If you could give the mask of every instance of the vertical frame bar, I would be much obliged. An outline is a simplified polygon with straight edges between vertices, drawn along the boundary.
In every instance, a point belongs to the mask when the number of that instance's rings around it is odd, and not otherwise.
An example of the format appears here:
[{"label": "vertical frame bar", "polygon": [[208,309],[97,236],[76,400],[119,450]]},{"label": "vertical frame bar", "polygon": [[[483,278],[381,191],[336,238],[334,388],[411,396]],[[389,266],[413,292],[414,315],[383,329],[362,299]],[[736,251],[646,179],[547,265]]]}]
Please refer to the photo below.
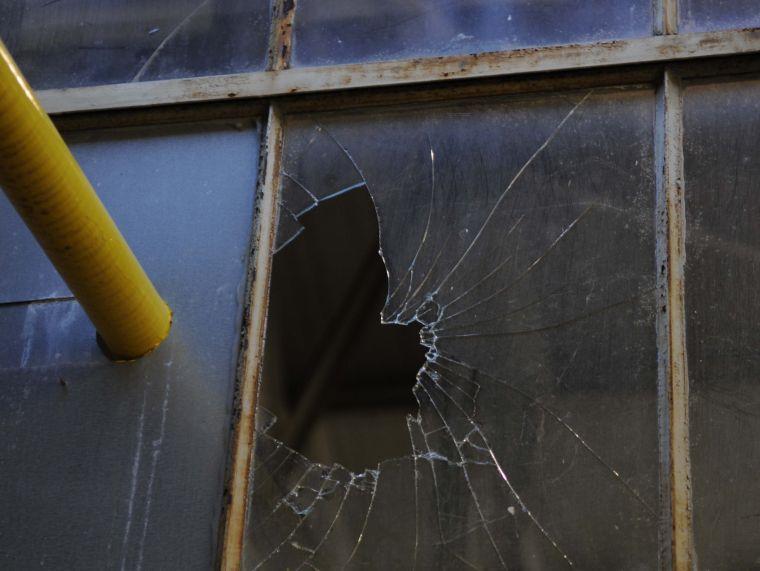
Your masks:
[{"label": "vertical frame bar", "polygon": [[[263,370],[264,341],[268,311],[271,271],[279,209],[279,196],[283,133],[281,109],[275,104],[270,104],[264,148],[264,174],[257,202],[257,222],[253,244],[255,252],[244,342],[242,346],[242,363],[240,371],[236,409],[238,416],[234,429],[231,466],[229,471],[228,488],[229,505],[227,506],[220,567],[224,571],[238,571],[241,565],[248,508],[248,495],[255,437],[255,413],[259,382]],[[273,0],[267,70],[286,70],[290,64],[293,24],[297,0]]]},{"label": "vertical frame bar", "polygon": [[283,70],[289,68],[292,54],[293,36],[293,27],[296,10],[296,0],[274,0],[273,4],[271,32],[269,43],[269,53],[268,70]]},{"label": "vertical frame bar", "polygon": [[658,94],[656,135],[657,139],[658,241],[657,252],[658,284],[658,321],[660,416],[662,459],[662,492],[663,504],[661,537],[663,566],[682,571],[694,568],[695,562],[692,523],[692,506],[689,433],[689,394],[686,349],[685,305],[684,297],[685,223],[683,152],[683,123],[682,88],[680,80],[671,69],[666,69]]},{"label": "vertical frame bar", "polygon": [[670,368],[669,313],[668,282],[670,273],[668,269],[669,260],[668,245],[668,207],[666,186],[664,182],[666,149],[665,120],[665,99],[663,86],[660,82],[656,96],[655,129],[655,156],[656,202],[655,227],[656,233],[656,316],[658,368],[658,388],[657,392],[660,463],[659,487],[660,491],[660,507],[658,533],[660,569],[670,569],[673,557],[672,540],[672,513],[671,506],[672,498],[670,480],[671,450],[670,441]]},{"label": "vertical frame bar", "polygon": [[678,0],[654,0],[654,9],[655,35],[673,35],[678,34]]},{"label": "vertical frame bar", "polygon": [[266,327],[271,270],[279,205],[279,196],[282,146],[282,115],[277,105],[272,105],[269,110],[263,156],[265,161],[263,178],[256,204],[257,220],[254,232],[254,245],[255,253],[252,282],[247,313],[247,325],[244,334],[237,406],[237,417],[232,442],[232,456],[228,483],[229,505],[227,506],[221,557],[221,570],[232,571],[240,569],[244,537],[250,472],[253,454],[257,389],[263,365],[264,340]]}]

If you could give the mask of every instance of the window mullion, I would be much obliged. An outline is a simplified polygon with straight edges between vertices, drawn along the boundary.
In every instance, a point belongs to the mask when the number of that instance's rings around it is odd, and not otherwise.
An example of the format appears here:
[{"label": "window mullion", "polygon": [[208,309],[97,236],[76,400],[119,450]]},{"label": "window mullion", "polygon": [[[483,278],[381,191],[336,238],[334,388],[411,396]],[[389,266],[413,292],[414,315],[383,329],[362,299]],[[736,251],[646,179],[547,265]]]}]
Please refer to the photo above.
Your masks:
[{"label": "window mullion", "polygon": [[684,292],[685,240],[685,213],[684,196],[682,90],[680,79],[671,69],[666,69],[658,97],[657,128],[658,174],[658,245],[657,260],[660,303],[658,330],[660,353],[659,365],[663,468],[662,472],[663,500],[663,564],[672,561],[672,568],[679,570],[692,569],[695,560],[692,527],[692,510],[689,433],[689,395],[686,344]]}]

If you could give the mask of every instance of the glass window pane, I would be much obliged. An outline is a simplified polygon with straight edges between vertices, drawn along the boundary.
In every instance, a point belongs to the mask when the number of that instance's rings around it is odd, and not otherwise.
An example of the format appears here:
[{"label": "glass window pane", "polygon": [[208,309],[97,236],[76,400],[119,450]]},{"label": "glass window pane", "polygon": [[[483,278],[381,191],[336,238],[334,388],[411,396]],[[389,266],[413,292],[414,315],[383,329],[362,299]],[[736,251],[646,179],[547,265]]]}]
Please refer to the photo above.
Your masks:
[{"label": "glass window pane", "polygon": [[[381,560],[385,568],[565,568],[569,561],[581,568],[657,568],[659,499],[653,153],[654,95],[649,88],[502,99],[415,108],[293,117],[286,123],[283,199],[289,217],[329,200],[350,192],[370,193],[379,219],[381,255],[387,271],[387,300],[381,316],[387,327],[417,326],[426,352],[413,390],[418,410],[407,419],[406,454],[352,471],[338,465],[320,465],[275,440],[271,414],[260,406],[244,564],[247,569],[371,567]],[[309,227],[286,244],[300,230],[290,218],[273,264],[300,240],[309,240]],[[316,296],[308,276],[325,270],[306,261],[293,295]],[[377,417],[359,414],[347,439],[371,433],[361,425]],[[369,439],[363,446],[377,448],[383,444]],[[274,376],[265,373],[263,392]]]},{"label": "glass window pane", "polygon": [[[108,362],[97,347],[93,328],[76,301],[49,301],[47,285],[58,282],[47,263],[29,267],[23,254],[2,259],[2,273],[18,274],[31,290],[18,294],[27,300],[39,295],[43,302],[0,304],[0,475],[0,568],[111,569],[211,568],[216,557],[216,528],[220,520],[250,233],[258,151],[257,126],[242,122],[236,125],[173,126],[80,133],[69,138],[78,158],[159,291],[173,309],[174,321],[170,337],[154,352],[133,363]],[[0,223],[0,243],[9,244],[5,223]]]},{"label": "glass window pane", "polygon": [[760,299],[757,294],[760,277],[760,164],[760,81],[688,87],[685,99],[685,163],[687,219],[686,297],[690,399],[693,498],[696,542],[700,565],[707,569],[753,568],[758,562],[757,522],[760,512],[760,497],[757,493],[757,473],[760,468],[760,352]]},{"label": "glass window pane", "polygon": [[513,0],[469,0],[453,2],[449,0],[394,0],[379,2],[372,0],[299,0],[295,22],[294,59],[295,65],[322,65],[399,59],[422,56],[456,55],[528,47],[588,42],[650,35],[652,28],[652,8],[649,0],[562,0],[554,2]]},{"label": "glass window pane", "polygon": [[756,0],[680,0],[679,11],[679,28],[681,32],[693,32],[760,27],[760,2]]},{"label": "glass window pane", "polygon": [[94,85],[225,74],[264,69],[269,33],[270,8],[268,0],[184,0],[115,2],[98,0],[3,0],[0,12],[0,35],[32,86],[37,89]]}]

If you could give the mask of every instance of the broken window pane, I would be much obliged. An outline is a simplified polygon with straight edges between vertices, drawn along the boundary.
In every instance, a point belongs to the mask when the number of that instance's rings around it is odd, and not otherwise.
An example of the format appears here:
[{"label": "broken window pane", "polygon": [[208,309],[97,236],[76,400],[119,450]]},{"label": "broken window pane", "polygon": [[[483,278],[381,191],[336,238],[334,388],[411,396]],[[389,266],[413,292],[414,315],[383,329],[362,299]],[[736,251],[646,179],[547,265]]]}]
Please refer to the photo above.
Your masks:
[{"label": "broken window pane", "polygon": [[393,568],[565,568],[655,568],[658,564],[658,428],[655,317],[653,136],[654,94],[643,88],[499,99],[431,106],[290,117],[287,121],[282,174],[283,217],[278,242],[285,252],[288,241],[309,239],[296,227],[303,212],[352,189],[367,189],[377,210],[382,257],[388,273],[387,295],[381,318],[389,326],[418,324],[427,353],[413,390],[419,410],[407,418],[409,454],[351,471],[337,464],[321,465],[293,451],[273,437],[275,418],[259,406],[244,559],[246,569],[374,567]]},{"label": "broken window pane", "polygon": [[760,3],[756,0],[680,0],[679,7],[679,27],[681,32],[692,32],[749,28],[760,26]]},{"label": "broken window pane", "polygon": [[760,328],[760,305],[757,294],[760,277],[760,235],[760,167],[757,161],[760,151],[760,81],[692,86],[686,90],[684,113],[687,241],[686,281],[687,341],[690,390],[690,421],[695,537],[700,564],[709,569],[753,568],[758,562],[757,522],[760,517],[760,497],[756,492],[760,453],[757,436],[760,432]]},{"label": "broken window pane", "polygon": [[395,0],[379,2],[372,0],[299,0],[295,19],[294,64],[307,66],[389,60],[423,56],[455,55],[529,47],[589,42],[650,35],[652,30],[652,6],[648,0],[563,0],[550,2],[514,0],[471,0],[452,2],[448,0]]},{"label": "broken window pane", "polygon": [[[12,274],[31,288],[12,303],[0,303],[0,472],[0,569],[110,569],[212,568],[216,557],[216,527],[220,520],[251,226],[258,151],[258,127],[246,121],[236,124],[182,125],[76,133],[67,138],[75,154],[157,288],[173,310],[174,320],[170,336],[157,350],[135,362],[116,364],[107,360],[96,345],[95,331],[76,301],[50,299],[58,291],[38,287],[58,280],[45,259],[29,259],[20,253],[0,259],[0,275]],[[12,250],[16,239],[6,232],[9,211],[4,210],[0,222],[0,244]],[[47,277],[36,283],[37,273]]]},{"label": "broken window pane", "polygon": [[260,70],[264,67],[269,34],[270,4],[268,0],[144,0],[125,2],[94,0],[3,0],[0,12],[0,35],[32,86],[37,89],[83,86],[223,74]]},{"label": "broken window pane", "polygon": [[[270,289],[263,386],[258,401],[280,419],[271,434],[314,460],[326,463],[336,462],[358,471],[385,458],[409,455],[410,451],[405,417],[416,410],[412,389],[417,371],[424,360],[424,350],[419,341],[419,327],[383,326],[378,319],[386,298],[387,280],[384,265],[378,253],[378,223],[371,197],[362,186],[332,198],[298,217],[304,228],[276,254]],[[293,218],[283,206],[286,221]]]}]

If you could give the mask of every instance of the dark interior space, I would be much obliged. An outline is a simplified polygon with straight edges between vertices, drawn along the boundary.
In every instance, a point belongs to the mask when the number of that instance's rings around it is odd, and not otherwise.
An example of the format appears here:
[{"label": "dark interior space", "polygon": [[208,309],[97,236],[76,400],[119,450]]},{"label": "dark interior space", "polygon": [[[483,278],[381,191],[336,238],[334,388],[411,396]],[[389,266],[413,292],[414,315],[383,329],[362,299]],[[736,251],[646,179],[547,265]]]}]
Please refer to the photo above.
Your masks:
[{"label": "dark interior space", "polygon": [[380,315],[387,293],[386,269],[379,254],[377,217],[370,197],[364,188],[359,188],[326,201],[299,218],[305,230],[274,256],[264,370],[259,403],[274,413],[278,420],[270,433],[312,460],[328,464],[337,462],[354,471],[375,467],[379,461],[409,454],[410,448],[405,415],[417,413],[412,391],[417,372],[424,361],[424,349],[419,342],[419,327],[381,324]]}]

